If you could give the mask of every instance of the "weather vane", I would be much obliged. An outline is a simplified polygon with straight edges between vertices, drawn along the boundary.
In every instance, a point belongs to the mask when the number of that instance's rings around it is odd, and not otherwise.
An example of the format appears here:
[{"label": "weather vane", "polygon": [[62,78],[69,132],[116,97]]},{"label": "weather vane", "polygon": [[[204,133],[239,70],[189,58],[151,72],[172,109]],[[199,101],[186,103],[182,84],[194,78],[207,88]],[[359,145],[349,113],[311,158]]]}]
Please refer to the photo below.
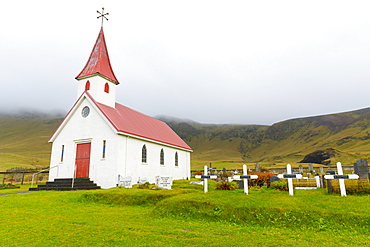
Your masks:
[{"label": "weather vane", "polygon": [[104,8],[102,8],[102,12],[97,11],[98,15],[99,14],[101,15],[97,17],[97,19],[101,18],[102,22],[101,23],[102,28],[103,26],[103,21],[105,18],[108,22],[108,18],[105,16],[110,14],[108,13],[104,13]]}]

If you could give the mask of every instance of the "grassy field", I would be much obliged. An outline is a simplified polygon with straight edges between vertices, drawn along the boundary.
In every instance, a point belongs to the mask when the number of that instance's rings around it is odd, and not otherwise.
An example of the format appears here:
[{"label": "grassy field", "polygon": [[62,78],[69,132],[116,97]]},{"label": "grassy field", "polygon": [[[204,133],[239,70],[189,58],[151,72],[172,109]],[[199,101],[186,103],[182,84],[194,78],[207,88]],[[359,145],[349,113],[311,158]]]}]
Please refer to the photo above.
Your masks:
[{"label": "grassy field", "polygon": [[[231,191],[217,191],[212,189],[213,183],[210,183],[210,192],[204,195],[202,187],[198,185],[189,185],[189,181],[176,181],[173,190],[114,189],[93,191],[59,192],[36,192],[24,194],[15,194],[0,196],[0,230],[1,246],[177,246],[317,246],[369,246],[370,196],[355,196],[341,197],[337,195],[327,195],[325,190],[297,191],[293,197],[284,192],[262,188],[250,190],[250,195],[244,195],[241,190]],[[19,190],[25,190],[24,186]],[[17,190],[6,190],[10,192]]]}]

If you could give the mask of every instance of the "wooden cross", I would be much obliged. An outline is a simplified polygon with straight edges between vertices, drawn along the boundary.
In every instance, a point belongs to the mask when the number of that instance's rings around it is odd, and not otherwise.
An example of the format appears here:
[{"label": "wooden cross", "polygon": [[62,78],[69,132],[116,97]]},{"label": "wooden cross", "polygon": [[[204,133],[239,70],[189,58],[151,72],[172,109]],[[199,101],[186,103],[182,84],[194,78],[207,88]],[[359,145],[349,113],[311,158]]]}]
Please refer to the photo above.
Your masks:
[{"label": "wooden cross", "polygon": [[204,167],[204,175],[200,176],[202,175],[196,175],[195,178],[200,178],[204,179],[203,183],[204,189],[204,193],[207,193],[208,191],[208,179],[215,179],[218,177],[215,175],[208,175],[208,171],[207,166],[206,164]]},{"label": "wooden cross", "polygon": [[234,180],[238,180],[243,179],[244,185],[244,193],[248,195],[248,180],[246,179],[257,179],[258,177],[258,175],[248,175],[247,172],[247,167],[244,163],[243,168],[243,174],[245,175],[234,175],[233,178]]},{"label": "wooden cross", "polygon": [[293,184],[292,180],[293,178],[300,179],[302,178],[302,175],[300,174],[292,174],[291,164],[287,164],[287,174],[278,174],[278,178],[281,178],[288,179],[288,183],[289,195],[293,196]]},{"label": "wooden cross", "polygon": [[102,22],[101,23],[102,28],[103,26],[103,21],[105,18],[108,22],[108,18],[105,16],[110,14],[108,13],[104,13],[104,8],[102,8],[102,12],[97,11],[98,15],[99,14],[101,15],[97,17],[97,19],[101,18]]},{"label": "wooden cross", "polygon": [[359,177],[357,174],[343,175],[343,171],[342,166],[340,162],[337,162],[337,171],[338,175],[325,175],[324,178],[327,179],[339,179],[340,190],[341,192],[341,196],[346,196],[346,190],[345,186],[344,179],[358,179]]}]

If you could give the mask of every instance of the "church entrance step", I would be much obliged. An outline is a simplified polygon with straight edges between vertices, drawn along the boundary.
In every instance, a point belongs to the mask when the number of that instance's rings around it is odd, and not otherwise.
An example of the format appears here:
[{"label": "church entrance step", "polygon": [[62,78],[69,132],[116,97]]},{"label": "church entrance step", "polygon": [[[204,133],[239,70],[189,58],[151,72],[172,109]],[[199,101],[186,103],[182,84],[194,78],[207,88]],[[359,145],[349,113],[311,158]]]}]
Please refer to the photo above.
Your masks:
[{"label": "church entrance step", "polygon": [[[61,191],[82,190],[92,190],[101,189],[101,187],[96,185],[95,183],[88,178],[75,178],[74,180],[71,178],[64,178],[62,179],[56,179],[52,182],[48,182],[44,185],[38,185],[38,187],[29,189],[30,191],[51,190]],[[73,189],[72,186],[72,182],[73,184]]]}]

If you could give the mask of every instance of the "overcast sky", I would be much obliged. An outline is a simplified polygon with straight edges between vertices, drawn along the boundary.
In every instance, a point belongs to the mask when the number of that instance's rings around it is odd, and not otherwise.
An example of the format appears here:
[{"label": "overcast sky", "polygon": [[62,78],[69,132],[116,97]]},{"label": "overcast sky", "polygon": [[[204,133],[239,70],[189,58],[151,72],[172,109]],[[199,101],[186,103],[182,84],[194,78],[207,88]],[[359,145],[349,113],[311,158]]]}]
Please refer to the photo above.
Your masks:
[{"label": "overcast sky", "polygon": [[117,90],[117,102],[151,116],[165,115],[207,123],[271,124],[287,119],[348,111],[370,106],[370,1],[281,1],[184,0],[110,1],[75,1],[66,0],[60,1],[23,0],[1,2],[0,61],[1,84],[0,97],[0,110],[31,108],[49,111],[54,110],[68,111],[77,99],[77,83],[74,79],[84,67],[100,30],[100,23],[95,12],[104,6],[110,20],[103,25],[112,67],[120,83]]}]

